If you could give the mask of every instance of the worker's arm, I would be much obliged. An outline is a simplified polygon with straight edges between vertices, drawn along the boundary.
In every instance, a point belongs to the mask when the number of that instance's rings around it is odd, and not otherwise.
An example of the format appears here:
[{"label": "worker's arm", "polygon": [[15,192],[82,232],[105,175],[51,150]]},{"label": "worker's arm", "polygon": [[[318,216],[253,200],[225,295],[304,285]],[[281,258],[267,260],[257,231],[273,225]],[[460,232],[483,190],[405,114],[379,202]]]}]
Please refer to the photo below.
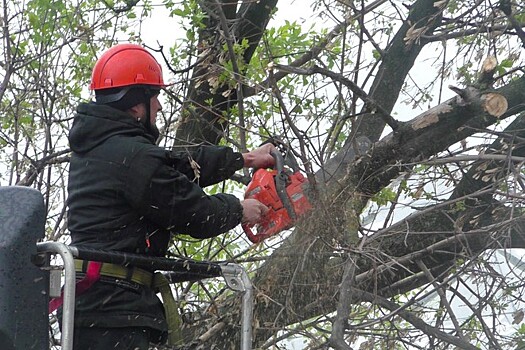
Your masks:
[{"label": "worker's arm", "polygon": [[256,149],[242,154],[234,151],[230,147],[214,146],[201,146],[193,148],[187,148],[183,151],[168,153],[169,163],[178,171],[185,175],[191,180],[198,183],[202,187],[217,183],[231,177],[235,172],[243,167],[252,168],[264,168],[273,166],[274,160],[270,153],[275,147],[271,144],[266,144]]},{"label": "worker's arm", "polygon": [[168,152],[167,157],[168,163],[177,171],[187,176],[192,181],[199,184],[202,188],[219,182],[229,178],[238,170],[243,167],[244,161],[241,153],[235,152],[230,147],[214,146],[200,146],[196,147],[185,147],[184,151]]},{"label": "worker's arm", "polygon": [[188,234],[197,238],[204,238],[216,236],[233,228],[242,221],[254,224],[259,221],[267,209],[264,205],[256,201],[241,201],[233,195],[225,194],[207,195],[196,182],[192,181],[184,174],[171,165],[167,163],[163,151],[156,147],[148,147],[137,154],[136,159],[130,162],[129,174],[135,174],[127,179],[125,193],[129,203],[149,220],[164,228],[180,233]]},{"label": "worker's arm", "polygon": [[188,234],[197,238],[206,238],[216,236],[233,228],[241,222],[243,215],[243,208],[239,199],[232,195],[226,194],[207,195],[197,183],[191,181],[186,175],[163,163],[159,162],[149,176],[142,176],[129,181],[127,195],[131,205],[146,218],[159,226],[177,233]]}]

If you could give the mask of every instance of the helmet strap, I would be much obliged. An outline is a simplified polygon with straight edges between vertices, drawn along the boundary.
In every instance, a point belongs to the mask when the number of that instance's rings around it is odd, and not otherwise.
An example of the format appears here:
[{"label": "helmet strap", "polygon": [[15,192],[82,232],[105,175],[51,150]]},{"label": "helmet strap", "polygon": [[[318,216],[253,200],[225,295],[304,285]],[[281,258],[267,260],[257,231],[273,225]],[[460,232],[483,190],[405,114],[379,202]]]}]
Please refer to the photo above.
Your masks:
[{"label": "helmet strap", "polygon": [[157,127],[151,123],[151,99],[154,95],[154,91],[148,88],[144,88],[145,99],[146,115],[146,119],[144,122],[145,127],[152,136],[154,136],[156,142],[160,134],[159,131]]},{"label": "helmet strap", "polygon": [[149,130],[151,126],[151,119],[150,121],[151,115],[151,100],[152,94],[150,89],[149,88],[145,88],[144,91],[145,97],[146,113],[146,117],[145,124],[147,129]]}]

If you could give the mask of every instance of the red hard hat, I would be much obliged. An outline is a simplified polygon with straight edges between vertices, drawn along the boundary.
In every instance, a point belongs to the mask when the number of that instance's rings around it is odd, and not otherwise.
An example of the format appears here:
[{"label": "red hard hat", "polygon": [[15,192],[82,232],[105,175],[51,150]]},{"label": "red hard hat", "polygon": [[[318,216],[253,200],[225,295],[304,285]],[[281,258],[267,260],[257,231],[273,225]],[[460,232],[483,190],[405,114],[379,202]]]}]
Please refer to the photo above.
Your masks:
[{"label": "red hard hat", "polygon": [[144,86],[155,86],[159,88],[165,87],[162,74],[162,68],[153,56],[145,49],[142,46],[134,44],[118,44],[103,53],[94,66],[91,79],[90,89],[95,91],[99,90],[137,85]]}]

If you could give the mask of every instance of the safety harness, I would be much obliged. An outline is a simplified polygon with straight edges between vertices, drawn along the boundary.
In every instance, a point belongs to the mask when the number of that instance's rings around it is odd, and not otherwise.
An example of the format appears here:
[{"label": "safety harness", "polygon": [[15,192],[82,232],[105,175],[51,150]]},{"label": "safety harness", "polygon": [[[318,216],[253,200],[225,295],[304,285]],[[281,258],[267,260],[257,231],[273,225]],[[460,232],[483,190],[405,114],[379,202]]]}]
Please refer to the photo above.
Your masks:
[{"label": "safety harness", "polygon": [[[156,292],[160,293],[163,301],[168,327],[168,345],[183,345],[182,328],[182,321],[168,280],[162,273],[158,272],[153,273],[136,267],[125,267],[117,264],[105,263],[95,261],[79,260],[75,259],[75,268],[76,272],[84,273],[84,277],[76,282],[75,295],[78,296],[84,293],[96,282],[103,276],[133,282],[152,289]],[[63,304],[63,292],[59,297],[51,299],[49,305],[49,313],[51,313]]]}]

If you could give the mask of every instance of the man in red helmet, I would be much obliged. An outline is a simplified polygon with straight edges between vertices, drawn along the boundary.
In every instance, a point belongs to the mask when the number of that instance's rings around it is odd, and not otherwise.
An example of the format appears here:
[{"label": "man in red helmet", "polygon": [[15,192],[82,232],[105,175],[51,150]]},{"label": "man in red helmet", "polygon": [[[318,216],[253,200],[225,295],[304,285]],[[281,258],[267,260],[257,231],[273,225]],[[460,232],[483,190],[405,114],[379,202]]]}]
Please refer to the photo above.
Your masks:
[{"label": "man in red helmet", "polygon": [[[159,257],[165,256],[172,233],[187,234],[196,238],[214,237],[231,229],[243,222],[253,225],[260,221],[268,209],[256,200],[240,200],[229,194],[207,195],[201,188],[227,179],[242,167],[270,167],[275,163],[269,152],[275,147],[267,145],[245,154],[234,152],[230,147],[208,146],[188,146],[178,153],[155,146],[159,133],[154,123],[161,106],[157,97],[164,84],[161,67],[152,55],[141,46],[130,44],[120,44],[106,51],[97,62],[93,70],[91,88],[95,91],[96,102],[79,104],[68,139],[72,150],[68,188],[68,225],[73,245],[92,248],[136,253]],[[126,266],[121,277],[109,272],[105,264],[96,269],[96,281],[76,298],[74,346],[75,350],[92,349],[148,349],[150,343],[160,343],[165,340],[168,329],[164,309],[147,277],[154,272]],[[97,264],[81,260],[77,265],[77,276],[89,275]]]}]

